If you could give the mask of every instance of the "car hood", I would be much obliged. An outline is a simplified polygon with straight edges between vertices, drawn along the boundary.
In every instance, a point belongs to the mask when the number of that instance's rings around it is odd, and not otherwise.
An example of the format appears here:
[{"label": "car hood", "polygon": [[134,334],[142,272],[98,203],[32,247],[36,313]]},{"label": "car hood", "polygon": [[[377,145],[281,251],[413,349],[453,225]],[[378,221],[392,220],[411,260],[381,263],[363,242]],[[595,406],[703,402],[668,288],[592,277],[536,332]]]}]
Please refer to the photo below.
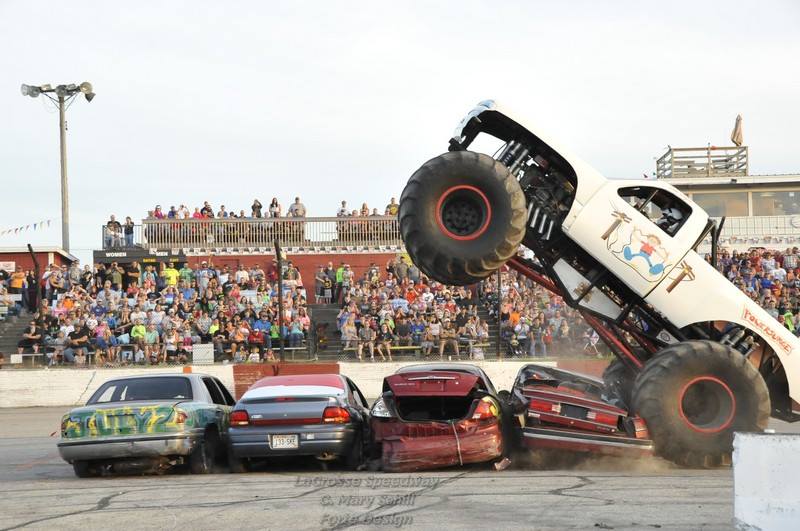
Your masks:
[{"label": "car hood", "polygon": [[406,372],[385,377],[385,383],[391,390],[396,397],[413,396],[467,396],[474,387],[479,377],[474,375],[461,372],[447,371],[421,371],[417,372]]}]

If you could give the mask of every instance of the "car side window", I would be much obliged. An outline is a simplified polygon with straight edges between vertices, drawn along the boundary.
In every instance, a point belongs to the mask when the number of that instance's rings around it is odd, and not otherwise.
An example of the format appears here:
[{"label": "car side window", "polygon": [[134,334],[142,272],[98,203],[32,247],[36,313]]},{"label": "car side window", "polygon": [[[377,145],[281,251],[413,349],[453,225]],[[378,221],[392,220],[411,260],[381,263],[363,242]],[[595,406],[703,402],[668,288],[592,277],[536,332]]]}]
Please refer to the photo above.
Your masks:
[{"label": "car side window", "polygon": [[368,407],[367,401],[365,399],[359,388],[348,378],[347,381],[349,389],[352,394],[361,406]]},{"label": "car side window", "polygon": [[212,378],[217,385],[224,399],[226,404],[231,406],[235,405],[236,401],[230,393],[225,385],[217,378]]},{"label": "car side window", "polygon": [[213,404],[226,405],[226,403],[221,392],[217,386],[211,378],[205,377],[202,380],[211,397]]},{"label": "car side window", "polygon": [[679,198],[663,189],[645,186],[637,186],[635,187],[623,187],[618,190],[619,196],[632,206],[636,210],[649,219],[664,232],[670,236],[675,236],[691,214],[691,208]]}]

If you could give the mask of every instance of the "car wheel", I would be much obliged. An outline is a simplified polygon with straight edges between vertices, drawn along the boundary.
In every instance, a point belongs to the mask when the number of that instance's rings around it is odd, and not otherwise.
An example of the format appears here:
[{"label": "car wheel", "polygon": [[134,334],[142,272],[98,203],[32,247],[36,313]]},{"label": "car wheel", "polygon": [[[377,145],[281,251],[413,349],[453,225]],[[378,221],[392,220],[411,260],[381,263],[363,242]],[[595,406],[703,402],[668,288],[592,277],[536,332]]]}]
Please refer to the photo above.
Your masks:
[{"label": "car wheel", "polygon": [[427,275],[443,283],[462,285],[473,284],[490,275],[515,254],[525,234],[526,200],[519,183],[506,167],[489,156],[469,151],[456,151],[441,155],[427,162],[411,176],[401,196],[398,216],[401,236],[411,259]]},{"label": "car wheel", "polygon": [[189,463],[190,469],[193,474],[207,474],[211,473],[214,465],[216,450],[216,434],[212,432],[206,432],[203,439],[189,456]]},{"label": "car wheel", "polygon": [[363,462],[364,451],[363,438],[361,434],[357,434],[355,437],[353,442],[345,459],[345,465],[347,469],[353,471],[357,470]]},{"label": "car wheel", "polygon": [[634,409],[645,421],[657,454],[680,465],[699,468],[719,466],[729,461],[734,431],[761,431],[766,428],[770,414],[770,400],[765,382],[756,369],[741,353],[725,345],[711,341],[686,341],[665,348],[647,363],[635,381],[632,398]]},{"label": "car wheel", "polygon": [[74,472],[77,477],[82,478],[86,478],[93,477],[97,476],[97,471],[92,465],[90,461],[77,460],[72,463]]},{"label": "car wheel", "polygon": [[229,447],[227,457],[229,468],[231,473],[244,473],[248,471],[248,467],[246,461],[234,455],[232,450]]}]

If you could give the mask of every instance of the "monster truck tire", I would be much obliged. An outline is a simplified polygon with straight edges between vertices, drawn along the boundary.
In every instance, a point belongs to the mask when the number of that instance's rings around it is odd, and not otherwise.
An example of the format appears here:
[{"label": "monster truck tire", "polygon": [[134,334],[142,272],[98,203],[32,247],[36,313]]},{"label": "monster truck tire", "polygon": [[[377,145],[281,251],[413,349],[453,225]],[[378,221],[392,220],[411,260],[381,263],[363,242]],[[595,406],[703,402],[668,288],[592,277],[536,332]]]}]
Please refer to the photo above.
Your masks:
[{"label": "monster truck tire", "polygon": [[719,466],[729,461],[734,431],[760,431],[766,428],[770,414],[770,401],[766,384],[758,372],[742,354],[729,347],[713,341],[686,341],[665,348],[647,363],[635,381],[632,398],[634,410],[645,420],[657,454],[679,465],[698,468]]},{"label": "monster truck tire", "polygon": [[466,151],[456,151],[444,154],[428,161],[412,175],[401,196],[399,210],[400,232],[411,259],[426,275],[446,284],[466,285],[477,282],[489,275],[514,255],[525,234],[526,202],[520,185],[507,168],[487,155]]}]

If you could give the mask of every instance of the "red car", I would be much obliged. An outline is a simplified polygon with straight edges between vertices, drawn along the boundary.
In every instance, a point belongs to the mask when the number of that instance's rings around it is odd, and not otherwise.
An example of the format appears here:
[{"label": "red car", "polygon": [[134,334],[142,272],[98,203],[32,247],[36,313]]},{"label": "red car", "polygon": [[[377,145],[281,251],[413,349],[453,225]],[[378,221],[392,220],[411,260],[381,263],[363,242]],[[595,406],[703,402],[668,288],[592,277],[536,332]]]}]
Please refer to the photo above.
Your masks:
[{"label": "red car", "polygon": [[442,364],[422,364],[404,367],[384,379],[382,394],[372,407],[371,416],[373,458],[379,458],[384,471],[404,472],[491,461],[502,457],[504,450],[504,428],[510,428],[510,419],[501,413],[501,403],[489,378],[479,367],[465,364],[446,363]]},{"label": "red car", "polygon": [[525,420],[522,430],[522,444],[532,450],[550,450],[630,456],[651,455],[653,451],[653,444],[643,420],[609,398],[608,390],[602,381],[567,371],[530,363],[520,369],[512,389],[511,408],[516,414],[524,414]]}]

